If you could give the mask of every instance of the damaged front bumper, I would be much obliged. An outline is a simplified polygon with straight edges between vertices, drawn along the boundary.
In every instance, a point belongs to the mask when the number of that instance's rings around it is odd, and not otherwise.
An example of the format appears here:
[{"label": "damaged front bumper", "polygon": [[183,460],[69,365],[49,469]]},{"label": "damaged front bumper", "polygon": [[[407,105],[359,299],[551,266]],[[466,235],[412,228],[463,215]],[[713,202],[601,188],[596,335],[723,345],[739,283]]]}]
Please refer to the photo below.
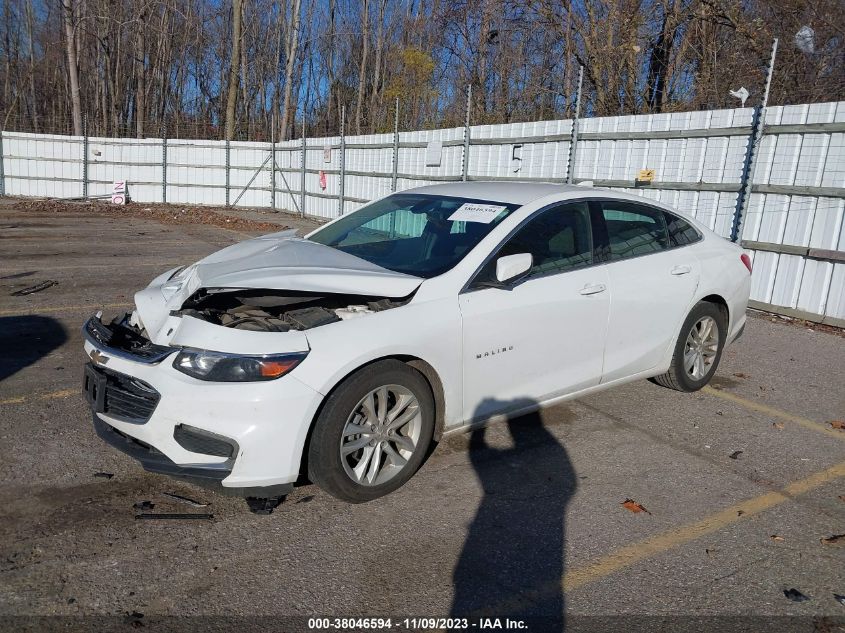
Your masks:
[{"label": "damaged front bumper", "polygon": [[180,348],[152,344],[126,324],[126,320],[106,325],[95,315],[84,325],[85,350],[91,361],[86,367],[85,389],[97,434],[108,443],[137,460],[148,471],[183,478],[228,494],[250,497],[269,497],[287,494],[299,477],[302,452],[308,428],[323,396],[289,375],[269,382],[219,383],[196,380],[172,367],[172,358]]}]

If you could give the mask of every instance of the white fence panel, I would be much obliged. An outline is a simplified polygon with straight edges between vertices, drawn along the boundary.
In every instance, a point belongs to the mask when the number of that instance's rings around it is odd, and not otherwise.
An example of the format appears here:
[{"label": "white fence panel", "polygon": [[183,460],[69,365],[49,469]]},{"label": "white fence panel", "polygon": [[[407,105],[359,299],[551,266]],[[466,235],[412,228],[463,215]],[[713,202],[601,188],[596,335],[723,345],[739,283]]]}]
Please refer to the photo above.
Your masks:
[{"label": "white fence panel", "polygon": [[[306,139],[304,167],[301,138],[275,144],[275,161],[270,143],[167,139],[138,139],[93,138],[2,132],[2,191],[9,195],[67,198],[109,195],[113,181],[126,180],[133,201],[178,203],[280,208],[328,220],[392,192],[420,186],[461,180],[464,167],[465,129],[452,128],[371,135]],[[763,138],[756,152],[751,191],[740,235],[755,261],[751,296],[756,306],[845,325],[845,102],[767,108]],[[751,107],[727,110],[581,119],[573,172],[574,182],[592,180],[596,184],[674,205],[723,236],[731,235],[753,115]],[[526,180],[564,182],[568,174],[572,120],[471,126],[466,179]],[[426,164],[426,149],[431,140],[443,144],[438,162]],[[636,180],[641,169],[655,170],[652,184],[638,187]]]}]

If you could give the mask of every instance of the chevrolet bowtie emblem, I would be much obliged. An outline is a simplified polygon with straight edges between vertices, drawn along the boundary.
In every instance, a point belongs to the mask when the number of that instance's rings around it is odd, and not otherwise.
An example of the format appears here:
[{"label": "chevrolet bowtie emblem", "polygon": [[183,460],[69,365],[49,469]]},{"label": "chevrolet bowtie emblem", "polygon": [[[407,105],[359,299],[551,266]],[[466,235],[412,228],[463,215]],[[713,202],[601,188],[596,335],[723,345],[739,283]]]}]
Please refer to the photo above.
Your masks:
[{"label": "chevrolet bowtie emblem", "polygon": [[105,365],[109,361],[109,357],[105,356],[97,349],[93,349],[90,353],[91,362],[95,365]]}]

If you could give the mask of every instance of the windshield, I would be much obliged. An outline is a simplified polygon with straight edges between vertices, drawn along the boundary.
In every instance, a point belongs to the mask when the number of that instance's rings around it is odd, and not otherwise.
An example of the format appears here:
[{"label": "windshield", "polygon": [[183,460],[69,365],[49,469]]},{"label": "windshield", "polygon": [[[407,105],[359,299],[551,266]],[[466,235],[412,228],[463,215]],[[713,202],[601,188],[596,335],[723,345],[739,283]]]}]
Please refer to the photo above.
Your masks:
[{"label": "windshield", "polygon": [[319,230],[308,238],[312,241],[333,247],[390,270],[427,278],[441,274],[452,268],[484,237],[520,205],[463,198],[418,194],[395,194],[365,207]]}]

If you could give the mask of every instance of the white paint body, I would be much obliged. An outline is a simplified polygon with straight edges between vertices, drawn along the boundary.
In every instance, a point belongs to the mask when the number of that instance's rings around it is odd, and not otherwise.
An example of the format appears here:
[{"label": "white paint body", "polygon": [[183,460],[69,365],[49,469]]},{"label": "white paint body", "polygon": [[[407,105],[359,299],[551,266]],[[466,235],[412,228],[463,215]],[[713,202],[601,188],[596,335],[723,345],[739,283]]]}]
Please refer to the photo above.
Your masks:
[{"label": "white paint body", "polygon": [[[307,357],[288,374],[268,382],[214,383],[191,378],[172,367],[172,356],[153,366],[113,357],[108,368],[144,380],[162,395],[150,421],[140,425],[98,414],[121,432],[153,446],[179,465],[210,464],[221,458],[186,451],[173,439],[174,427],[183,423],[237,440],[239,451],[231,473],[222,483],[227,487],[271,486],[297,480],[307,436],[322,401],[340,381],[363,365],[385,357],[411,357],[423,360],[436,372],[443,389],[442,431],[448,433],[500,415],[525,413],[504,408],[502,402],[530,399],[541,406],[667,371],[682,323],[696,301],[717,294],[729,306],[728,342],[743,328],[751,277],[739,258],[743,250],[674,209],[649,202],[683,217],[703,234],[703,239],[690,245],[528,280],[511,288],[464,289],[475,273],[506,238],[530,216],[554,203],[588,199],[613,199],[644,203],[643,198],[590,188],[516,183],[460,183],[419,188],[415,192],[522,204],[449,271],[428,280],[388,271],[329,248],[285,234],[268,235],[227,248],[192,266],[179,289],[167,281],[174,271],[164,273],[136,295],[137,315],[153,343],[246,354],[261,354],[308,351]],[[402,307],[367,313],[303,331],[253,332],[219,326],[191,317],[170,316],[170,312],[211,279],[226,279],[229,286],[354,293],[414,297]],[[292,256],[284,265],[269,260],[268,251]],[[85,343],[89,355],[95,346]]]}]

